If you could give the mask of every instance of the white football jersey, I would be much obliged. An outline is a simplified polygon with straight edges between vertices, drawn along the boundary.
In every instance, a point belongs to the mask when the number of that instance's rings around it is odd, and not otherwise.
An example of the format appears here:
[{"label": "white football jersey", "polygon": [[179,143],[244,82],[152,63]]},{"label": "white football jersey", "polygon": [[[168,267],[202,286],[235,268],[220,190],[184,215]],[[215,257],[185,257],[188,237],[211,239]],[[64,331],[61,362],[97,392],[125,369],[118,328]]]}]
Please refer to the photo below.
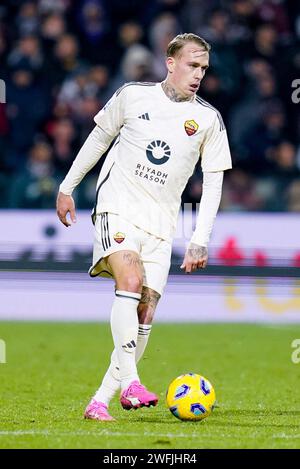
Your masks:
[{"label": "white football jersey", "polygon": [[97,196],[94,214],[104,212],[117,213],[135,225],[160,238],[170,241],[174,235],[181,201],[181,195],[200,157],[202,170],[209,172],[221,171],[231,168],[231,158],[226,131],[220,113],[208,103],[197,96],[190,102],[173,102],[165,94],[160,83],[144,83],[135,82],[126,84],[116,92],[107,104],[94,118],[97,125],[110,136],[116,138],[99,175],[97,186]]}]

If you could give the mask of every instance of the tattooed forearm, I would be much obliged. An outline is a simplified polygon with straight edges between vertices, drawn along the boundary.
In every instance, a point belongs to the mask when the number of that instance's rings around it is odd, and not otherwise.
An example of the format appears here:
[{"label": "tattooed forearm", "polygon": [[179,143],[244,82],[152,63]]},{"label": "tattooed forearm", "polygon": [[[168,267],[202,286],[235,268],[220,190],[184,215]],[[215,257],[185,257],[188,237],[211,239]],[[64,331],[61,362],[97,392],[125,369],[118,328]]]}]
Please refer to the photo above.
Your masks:
[{"label": "tattooed forearm", "polygon": [[167,83],[167,81],[163,81],[165,82],[162,82],[162,87],[165,93],[169,98],[172,101],[177,102],[188,101],[192,98],[186,96],[180,95],[172,86]]},{"label": "tattooed forearm", "polygon": [[192,257],[193,260],[197,261],[201,258],[207,257],[208,255],[208,250],[206,247],[191,243],[188,249],[188,255]]}]

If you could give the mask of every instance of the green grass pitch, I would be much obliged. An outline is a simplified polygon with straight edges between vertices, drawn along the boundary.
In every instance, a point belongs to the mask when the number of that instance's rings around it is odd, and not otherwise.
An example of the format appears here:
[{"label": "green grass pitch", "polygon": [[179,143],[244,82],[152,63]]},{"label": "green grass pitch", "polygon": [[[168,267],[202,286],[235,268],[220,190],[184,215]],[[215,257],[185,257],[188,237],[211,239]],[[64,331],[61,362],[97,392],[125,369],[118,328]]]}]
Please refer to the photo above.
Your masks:
[{"label": "green grass pitch", "polygon": [[[15,323],[1,322],[0,327],[0,338],[6,342],[7,363],[0,365],[0,448],[100,448],[105,449],[122,448],[170,449],[233,448],[300,448],[300,364],[294,364],[291,359],[293,339],[300,338],[300,326],[292,325],[284,326],[237,324],[154,324],[148,348],[139,367],[141,379],[149,388],[159,394],[160,401],[157,407],[128,411],[121,409],[117,396],[112,403],[111,410],[117,422],[103,422],[87,421],[83,419],[84,408],[97,387],[107,366],[112,345],[109,324],[63,323]],[[165,394],[167,386],[172,379],[185,372],[197,372],[208,378],[214,385],[219,406],[208,419],[201,422],[182,422],[173,417],[165,405]]]}]

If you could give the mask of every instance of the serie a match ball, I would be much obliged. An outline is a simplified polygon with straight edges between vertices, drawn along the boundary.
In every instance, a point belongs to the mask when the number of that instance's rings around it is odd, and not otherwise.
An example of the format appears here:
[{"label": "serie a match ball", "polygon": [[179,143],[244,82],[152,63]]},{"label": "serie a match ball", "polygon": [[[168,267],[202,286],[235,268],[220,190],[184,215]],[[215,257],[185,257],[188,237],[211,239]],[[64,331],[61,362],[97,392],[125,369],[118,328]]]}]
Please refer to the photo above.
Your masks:
[{"label": "serie a match ball", "polygon": [[171,382],[168,388],[166,398],[167,405],[172,414],[179,419],[185,421],[199,421],[209,416],[214,408],[216,397],[214,389],[211,383],[204,377],[198,374],[192,373],[188,373],[179,376]]}]

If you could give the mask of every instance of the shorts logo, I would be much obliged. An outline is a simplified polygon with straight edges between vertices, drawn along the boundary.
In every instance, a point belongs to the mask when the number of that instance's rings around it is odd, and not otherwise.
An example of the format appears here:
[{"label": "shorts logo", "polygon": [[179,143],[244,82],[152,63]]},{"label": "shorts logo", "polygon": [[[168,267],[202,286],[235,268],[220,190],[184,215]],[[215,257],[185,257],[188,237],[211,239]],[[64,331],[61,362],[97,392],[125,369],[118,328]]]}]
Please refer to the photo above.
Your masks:
[{"label": "shorts logo", "polygon": [[117,232],[113,237],[115,241],[119,244],[123,242],[125,238],[125,234],[121,232]]},{"label": "shorts logo", "polygon": [[188,136],[194,135],[197,131],[199,127],[199,125],[193,120],[187,120],[186,122],[185,120],[184,127],[186,132]]}]

